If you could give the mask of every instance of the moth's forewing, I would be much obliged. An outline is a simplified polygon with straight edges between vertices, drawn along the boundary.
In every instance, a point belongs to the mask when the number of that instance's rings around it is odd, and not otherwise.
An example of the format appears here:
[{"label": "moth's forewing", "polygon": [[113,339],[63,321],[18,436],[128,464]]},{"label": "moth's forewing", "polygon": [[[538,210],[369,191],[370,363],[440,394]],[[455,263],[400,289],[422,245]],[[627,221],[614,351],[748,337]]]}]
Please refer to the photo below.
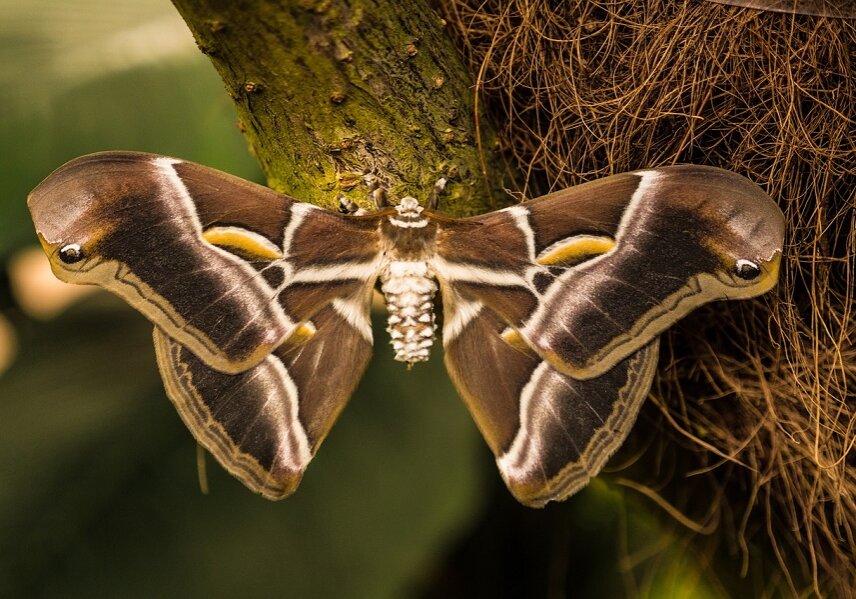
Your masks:
[{"label": "moth's forewing", "polygon": [[[97,284],[125,299],[171,337],[193,350],[207,365],[225,372],[238,372],[263,360],[296,326],[283,312],[270,285],[246,261],[204,240],[203,229],[213,223],[229,224],[234,217],[245,216],[251,207],[267,204],[268,229],[276,229],[288,212],[290,200],[266,189],[205,167],[187,168],[185,163],[164,157],[138,153],[108,152],[78,158],[57,169],[29,195],[28,203],[36,229],[57,276],[67,282]],[[75,246],[81,254],[70,263],[62,249]],[[193,174],[186,182],[182,174]]]},{"label": "moth's forewing", "polygon": [[[784,219],[780,210],[768,195],[744,177],[719,169],[695,166],[683,166],[638,172],[639,185],[630,197],[615,234],[615,248],[562,273],[544,295],[541,303],[519,330],[558,370],[579,378],[598,376],[644,346],[695,308],[715,300],[753,297],[769,290],[777,281],[784,236]],[[751,278],[738,275],[743,264],[752,264]]]}]

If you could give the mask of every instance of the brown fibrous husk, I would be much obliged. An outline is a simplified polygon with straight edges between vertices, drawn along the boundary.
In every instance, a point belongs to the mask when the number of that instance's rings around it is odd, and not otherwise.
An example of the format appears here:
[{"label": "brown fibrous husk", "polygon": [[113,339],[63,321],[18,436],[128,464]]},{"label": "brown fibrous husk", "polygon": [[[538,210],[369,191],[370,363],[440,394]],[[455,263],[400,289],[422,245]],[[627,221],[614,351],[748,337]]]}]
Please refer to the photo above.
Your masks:
[{"label": "brown fibrous husk", "polygon": [[751,178],[780,203],[788,225],[782,270],[776,291],[754,301],[717,303],[698,311],[668,335],[652,397],[672,433],[692,454],[698,470],[688,484],[698,484],[701,477],[728,491],[731,507],[721,509],[720,527],[727,527],[751,570],[746,545],[759,542],[772,549],[784,585],[796,596],[812,591],[849,597],[856,586],[856,451],[856,326],[854,296],[856,273],[856,21],[766,12],[697,1],[513,0],[509,1],[439,0],[438,8],[474,74],[480,107],[497,125],[511,164],[524,174],[519,189],[527,197],[613,173],[675,163],[699,163],[727,168]]}]

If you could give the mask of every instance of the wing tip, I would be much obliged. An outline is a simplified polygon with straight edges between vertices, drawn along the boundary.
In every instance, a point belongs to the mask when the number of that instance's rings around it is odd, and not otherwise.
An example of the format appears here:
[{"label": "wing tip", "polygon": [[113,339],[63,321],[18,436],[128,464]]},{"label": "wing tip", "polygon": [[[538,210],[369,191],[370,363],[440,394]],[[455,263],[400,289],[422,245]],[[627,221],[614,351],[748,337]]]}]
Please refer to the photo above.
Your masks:
[{"label": "wing tip", "polygon": [[273,501],[280,501],[292,495],[298,488],[303,478],[304,470],[298,472],[290,471],[283,471],[279,473],[265,472],[265,483],[259,484],[255,477],[244,476],[244,473],[237,472],[227,468],[230,473],[241,481],[247,488],[268,500]]},{"label": "wing tip", "polygon": [[538,477],[531,477],[527,478],[506,476],[503,471],[503,477],[509,490],[516,500],[527,507],[536,508],[543,508],[550,502],[562,502],[588,485],[594,475],[589,470],[583,467],[581,472],[577,469],[549,479]]},{"label": "wing tip", "polygon": [[194,386],[192,371],[179,358],[184,348],[155,326],[153,333],[156,356],[167,396],[173,403],[179,415],[197,442],[231,475],[236,478],[249,489],[267,499],[274,501],[283,499],[294,493],[300,484],[306,467],[314,454],[314,448],[310,446],[305,449],[309,452],[292,468],[276,459],[269,467],[262,466],[257,457],[237,444],[215,420]]},{"label": "wing tip", "polygon": [[551,501],[562,502],[588,485],[591,480],[596,477],[626,439],[642,405],[649,392],[658,361],[658,340],[656,339],[629,359],[626,381],[608,419],[591,436],[577,459],[568,462],[552,476],[548,476],[543,467],[530,467],[522,469],[512,463],[507,463],[507,453],[497,457],[497,463],[501,474],[510,492],[521,503],[529,507],[541,508]]}]

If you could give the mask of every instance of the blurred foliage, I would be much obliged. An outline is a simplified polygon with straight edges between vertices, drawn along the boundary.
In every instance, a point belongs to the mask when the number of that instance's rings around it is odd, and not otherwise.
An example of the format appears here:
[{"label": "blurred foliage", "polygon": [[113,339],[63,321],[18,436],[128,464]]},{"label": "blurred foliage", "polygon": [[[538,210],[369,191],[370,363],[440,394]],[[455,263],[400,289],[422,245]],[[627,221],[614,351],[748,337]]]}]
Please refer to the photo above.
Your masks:
[{"label": "blurred foliage", "polygon": [[[203,497],[196,482],[195,444],[166,399],[156,371],[148,323],[118,300],[99,292],[46,323],[27,316],[10,293],[8,277],[0,273],[0,315],[10,321],[17,335],[18,355],[10,370],[0,375],[0,596],[287,596],[310,597],[467,596],[576,596],[715,597],[723,594],[708,566],[673,536],[674,523],[648,504],[602,480],[564,504],[536,512],[515,504],[505,490],[487,451],[443,370],[438,348],[432,361],[409,372],[393,361],[382,330],[377,329],[378,355],[352,401],[310,467],[298,493],[283,502],[270,503],[248,492],[208,458],[211,493]],[[135,149],[182,157],[260,181],[260,175],[236,127],[233,109],[222,85],[167,1],[1,0],[0,7],[0,113],[0,263],[5,264],[16,249],[36,242],[25,206],[26,194],[50,171],[74,156],[105,149]],[[650,564],[642,577],[627,572],[640,563]]]},{"label": "blurred foliage", "polygon": [[119,596],[221,595],[265,596],[275,590],[293,592],[295,596],[330,596],[345,588],[354,596],[390,596],[402,588],[473,514],[479,477],[473,476],[474,439],[468,419],[435,364],[402,377],[374,368],[308,472],[301,490],[286,502],[270,503],[250,493],[209,460],[210,496],[202,496],[197,487],[194,443],[163,394],[154,364],[149,325],[117,300],[100,294],[50,323],[27,323],[20,327],[23,349],[16,366],[0,381],[0,421],[4,430],[0,458],[0,596],[91,596],[95,589],[108,589]]}]

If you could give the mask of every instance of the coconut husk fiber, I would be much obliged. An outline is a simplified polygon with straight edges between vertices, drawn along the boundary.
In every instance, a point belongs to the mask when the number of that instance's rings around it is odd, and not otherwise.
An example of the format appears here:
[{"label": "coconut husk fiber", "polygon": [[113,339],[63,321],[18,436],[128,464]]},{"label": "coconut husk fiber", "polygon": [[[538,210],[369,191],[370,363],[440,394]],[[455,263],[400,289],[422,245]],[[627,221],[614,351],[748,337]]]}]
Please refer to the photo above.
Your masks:
[{"label": "coconut husk fiber", "polygon": [[[473,72],[480,111],[489,114],[499,130],[510,163],[524,175],[518,191],[529,197],[613,173],[676,163],[709,164],[739,172],[765,188],[785,212],[788,228],[782,270],[777,290],[754,301],[717,303],[699,311],[668,333],[652,398],[668,436],[687,450],[695,470],[672,473],[686,485],[710,485],[724,492],[722,503],[705,506],[741,556],[744,573],[754,566],[747,546],[762,544],[791,593],[851,596],[856,585],[856,451],[856,324],[854,298],[856,271],[856,126],[856,24],[854,20],[759,11],[697,0],[560,1],[438,0],[438,9]],[[683,513],[694,513],[689,501],[673,491],[668,502]]]}]

